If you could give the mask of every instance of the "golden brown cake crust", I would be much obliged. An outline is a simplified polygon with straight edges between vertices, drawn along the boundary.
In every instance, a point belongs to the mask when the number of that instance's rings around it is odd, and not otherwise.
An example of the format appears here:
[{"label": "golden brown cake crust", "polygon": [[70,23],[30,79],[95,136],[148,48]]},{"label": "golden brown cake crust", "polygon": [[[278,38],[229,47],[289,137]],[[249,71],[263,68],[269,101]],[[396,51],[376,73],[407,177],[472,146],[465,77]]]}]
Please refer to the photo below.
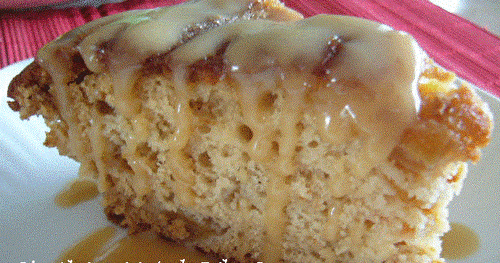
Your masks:
[{"label": "golden brown cake crust", "polygon": [[[435,81],[431,81],[421,85],[420,91],[422,99],[422,107],[419,114],[420,119],[431,120],[444,124],[459,135],[461,141],[462,147],[465,151],[466,158],[476,161],[479,161],[479,153],[477,149],[484,147],[489,143],[493,126],[492,117],[490,111],[482,100],[476,95],[474,91],[462,84],[457,89],[447,90],[442,90],[439,86],[439,74],[426,73],[426,77],[434,77]],[[437,69],[433,69],[429,72],[435,72]]]},{"label": "golden brown cake crust", "polygon": [[25,112],[22,117],[30,116],[38,113],[38,108],[41,106],[34,105],[30,107],[20,105],[22,97],[32,98],[29,96],[37,96],[40,101],[37,103],[47,103],[51,101],[51,94],[47,91],[51,88],[49,86],[52,82],[50,75],[35,62],[32,62],[18,75],[12,80],[8,87],[7,96],[15,100],[7,102],[14,111],[20,111],[22,107]]}]

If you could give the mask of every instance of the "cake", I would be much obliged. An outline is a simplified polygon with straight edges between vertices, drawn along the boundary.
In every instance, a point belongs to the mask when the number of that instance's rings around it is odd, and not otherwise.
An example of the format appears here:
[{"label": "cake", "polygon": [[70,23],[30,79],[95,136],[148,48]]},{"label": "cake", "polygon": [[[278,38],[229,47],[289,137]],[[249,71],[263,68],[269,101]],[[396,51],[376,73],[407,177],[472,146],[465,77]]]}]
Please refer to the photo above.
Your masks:
[{"label": "cake", "polygon": [[453,196],[459,193],[467,172],[467,162],[479,162],[481,149],[488,144],[492,127],[492,117],[488,107],[471,88],[456,81],[454,74],[435,65],[408,34],[368,20],[345,16],[322,15],[306,18],[275,0],[200,0],[158,9],[130,11],[96,20],[63,35],[41,49],[34,62],[13,80],[8,88],[9,106],[24,119],[41,114],[50,129],[44,143],[80,163],[79,176],[95,179],[103,196],[104,211],[111,221],[133,232],[151,230],[168,239],[240,262],[442,262],[440,238],[449,228],[447,207]]}]

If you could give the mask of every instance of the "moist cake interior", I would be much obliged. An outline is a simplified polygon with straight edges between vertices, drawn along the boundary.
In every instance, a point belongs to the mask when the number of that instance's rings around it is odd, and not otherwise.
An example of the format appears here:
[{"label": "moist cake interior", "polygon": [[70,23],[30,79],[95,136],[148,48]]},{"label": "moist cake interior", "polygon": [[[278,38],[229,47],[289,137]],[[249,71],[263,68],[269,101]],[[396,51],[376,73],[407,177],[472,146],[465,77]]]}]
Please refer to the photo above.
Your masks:
[{"label": "moist cake interior", "polygon": [[488,108],[470,88],[455,83],[453,74],[435,67],[409,35],[380,24],[354,17],[325,15],[306,18],[277,1],[237,1],[205,0],[188,2],[170,7],[131,11],[97,20],[67,33],[41,49],[35,62],[14,79],[9,88],[10,106],[25,118],[35,114],[43,116],[50,128],[45,144],[81,163],[80,176],[95,178],[104,197],[103,206],[109,219],[133,232],[150,229],[170,239],[241,262],[440,262],[440,236],[449,229],[447,204],[460,190],[467,171],[467,161],[479,161],[481,148],[488,143],[492,127],[492,118]]}]

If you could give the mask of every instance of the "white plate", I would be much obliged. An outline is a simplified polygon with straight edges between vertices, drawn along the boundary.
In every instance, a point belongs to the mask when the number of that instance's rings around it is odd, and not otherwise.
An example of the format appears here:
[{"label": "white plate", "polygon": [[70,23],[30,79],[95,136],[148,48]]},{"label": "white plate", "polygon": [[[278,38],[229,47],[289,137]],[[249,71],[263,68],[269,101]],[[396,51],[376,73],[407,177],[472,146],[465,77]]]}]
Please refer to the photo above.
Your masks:
[{"label": "white plate", "polygon": [[90,232],[109,224],[106,220],[99,203],[97,199],[79,205],[70,209],[64,209],[57,207],[54,203],[54,197],[65,185],[72,178],[77,177],[78,163],[66,157],[60,156],[55,148],[48,148],[42,145],[48,130],[41,117],[31,117],[29,121],[21,121],[18,114],[8,108],[6,94],[8,85],[12,78],[33,60],[29,59],[12,65],[0,70],[0,262],[16,263],[25,262],[47,263],[54,262],[63,250]]},{"label": "white plate", "polygon": [[[70,159],[58,155],[57,149],[43,147],[46,128],[41,118],[33,117],[28,121],[21,121],[18,114],[8,108],[6,95],[7,87],[11,79],[33,60],[26,60],[0,70],[0,249],[0,261],[17,263],[24,262],[53,262],[63,250],[88,233],[98,228],[109,224],[104,217],[98,200],[89,201],[71,209],[58,208],[54,204],[54,198],[68,180],[77,176],[78,164]],[[481,242],[479,251],[462,261],[448,261],[452,262],[500,262],[500,164],[498,156],[500,149],[499,124],[495,124],[495,132],[490,145],[484,150],[481,162],[476,166],[470,166],[469,174],[460,196],[456,197],[450,207],[450,221],[460,223],[470,227],[478,234]],[[500,118],[500,101],[487,93],[480,91],[478,92],[489,105],[495,117]]]}]

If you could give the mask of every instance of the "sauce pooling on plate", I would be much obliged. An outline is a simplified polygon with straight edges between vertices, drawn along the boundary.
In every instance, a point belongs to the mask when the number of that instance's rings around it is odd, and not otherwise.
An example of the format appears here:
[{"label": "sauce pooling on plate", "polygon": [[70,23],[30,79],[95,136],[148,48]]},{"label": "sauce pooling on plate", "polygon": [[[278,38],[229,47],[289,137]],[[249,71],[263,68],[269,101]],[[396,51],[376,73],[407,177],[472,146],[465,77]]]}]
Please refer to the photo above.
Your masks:
[{"label": "sauce pooling on plate", "polygon": [[[54,263],[67,262],[72,259],[75,262],[144,262],[179,262],[183,259],[187,262],[220,262],[215,259],[198,251],[184,247],[176,243],[159,238],[154,233],[146,232],[127,236],[118,234],[119,230],[114,227],[104,227],[92,233],[65,251]],[[442,238],[443,244],[443,248],[442,257],[452,260],[458,260],[463,259],[473,254],[478,250],[480,241],[478,236],[473,230],[466,226],[458,223],[451,223],[451,230]]]},{"label": "sauce pooling on plate", "polygon": [[183,259],[186,263],[195,262],[220,262],[215,259],[198,251],[184,247],[174,242],[159,238],[155,233],[145,232],[127,235],[121,231],[122,233],[114,227],[104,227],[92,233],[64,252],[54,263],[69,262],[90,262],[94,263],[113,262],[181,262]]},{"label": "sauce pooling on plate", "polygon": [[470,228],[462,224],[458,223],[450,223],[451,230],[442,237],[443,244],[442,245],[442,257],[452,260],[458,260],[463,259],[474,254],[479,248],[480,244],[480,240],[478,235]]}]

